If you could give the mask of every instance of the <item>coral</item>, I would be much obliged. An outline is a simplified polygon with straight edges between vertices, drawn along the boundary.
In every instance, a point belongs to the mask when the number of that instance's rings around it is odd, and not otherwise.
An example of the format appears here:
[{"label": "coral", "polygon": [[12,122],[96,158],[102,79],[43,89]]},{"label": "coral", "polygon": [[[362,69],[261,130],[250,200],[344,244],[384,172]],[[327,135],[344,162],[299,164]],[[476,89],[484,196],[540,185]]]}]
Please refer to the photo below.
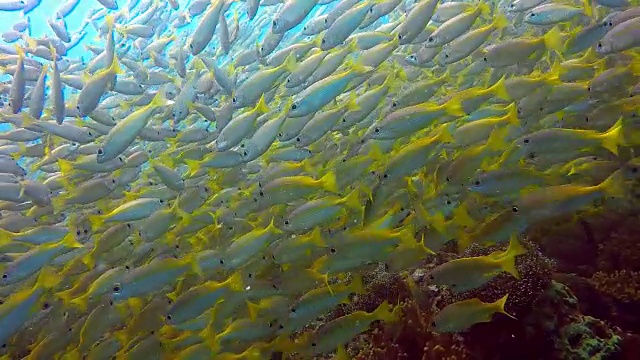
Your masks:
[{"label": "coral", "polygon": [[640,272],[623,270],[608,273],[600,271],[596,273],[591,277],[590,281],[599,291],[608,295],[619,301],[626,302],[636,302],[640,301]]},{"label": "coral", "polygon": [[527,318],[531,331],[538,333],[546,333],[553,342],[555,350],[553,358],[562,359],[612,359],[620,355],[622,339],[615,330],[610,328],[606,323],[598,319],[580,314],[578,306],[578,301],[569,288],[559,283],[554,282],[536,304],[536,308]]},{"label": "coral", "polygon": [[600,238],[598,242],[598,251],[597,268],[601,271],[612,272],[616,270],[625,269],[631,271],[640,271],[640,245],[637,234],[637,225],[640,221],[640,217],[627,214],[618,214],[615,222],[615,226],[607,237]]}]

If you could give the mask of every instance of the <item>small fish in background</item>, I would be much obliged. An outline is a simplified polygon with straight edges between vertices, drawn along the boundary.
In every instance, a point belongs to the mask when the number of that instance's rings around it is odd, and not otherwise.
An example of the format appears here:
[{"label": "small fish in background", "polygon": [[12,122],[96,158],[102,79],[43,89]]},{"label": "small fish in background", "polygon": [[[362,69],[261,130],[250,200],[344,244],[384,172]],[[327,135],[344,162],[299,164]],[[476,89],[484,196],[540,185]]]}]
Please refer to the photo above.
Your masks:
[{"label": "small fish in background", "polygon": [[[402,307],[385,301],[365,311],[344,307],[369,290],[371,270],[381,266],[399,275],[431,260],[453,240],[458,249],[504,244],[504,249],[484,256],[464,256],[439,263],[424,276],[434,289],[463,296],[502,275],[516,281],[525,276],[516,263],[532,251],[518,239],[523,232],[547,221],[626,203],[637,211],[632,195],[638,172],[640,68],[640,11],[637,2],[624,0],[549,2],[537,0],[494,1],[384,0],[115,0],[79,1],[0,0],[0,10],[8,19],[0,44],[0,209],[0,357],[22,358],[25,339],[32,339],[30,358],[176,358],[200,355],[218,359],[264,359],[277,352],[348,357],[344,346],[376,322],[403,322]],[[440,333],[461,333],[501,312],[507,316],[514,287],[486,302],[468,296],[437,311],[428,329]],[[331,313],[331,321],[316,321]]]}]

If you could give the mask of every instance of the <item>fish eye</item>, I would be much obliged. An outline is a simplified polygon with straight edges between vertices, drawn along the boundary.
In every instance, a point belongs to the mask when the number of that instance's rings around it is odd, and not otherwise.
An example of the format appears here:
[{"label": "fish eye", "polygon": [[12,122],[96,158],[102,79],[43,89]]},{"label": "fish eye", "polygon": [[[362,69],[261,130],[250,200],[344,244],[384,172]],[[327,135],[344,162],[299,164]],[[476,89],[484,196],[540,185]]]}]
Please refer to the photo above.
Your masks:
[{"label": "fish eye", "polygon": [[273,20],[272,25],[275,29],[276,28],[278,24],[277,21],[278,20]]},{"label": "fish eye", "polygon": [[290,310],[290,312],[295,313],[296,312],[296,308],[295,307],[291,307]]},{"label": "fish eye", "polygon": [[530,142],[531,141],[527,138],[523,140],[524,145],[525,144],[529,144]]},{"label": "fish eye", "polygon": [[448,59],[449,58],[449,54],[445,53],[444,56],[444,57]]},{"label": "fish eye", "polygon": [[395,101],[393,101],[391,105],[393,106],[391,107],[397,107],[397,102]]},{"label": "fish eye", "polygon": [[287,78],[287,83],[290,83],[291,81],[291,79],[289,78]]},{"label": "fish eye", "polygon": [[79,230],[77,230],[76,233],[77,236],[80,236],[81,235],[81,231]]},{"label": "fish eye", "polygon": [[159,199],[159,203],[163,204],[164,202],[164,200],[163,199]]},{"label": "fish eye", "polygon": [[172,318],[172,317],[169,313],[166,317],[167,320],[171,320]]},{"label": "fish eye", "polygon": [[346,123],[347,121],[346,117],[345,119],[344,117],[342,120],[343,123]]},{"label": "fish eye", "polygon": [[89,136],[93,136],[92,132],[90,130],[88,133]]},{"label": "fish eye", "polygon": [[434,37],[433,36],[429,36],[427,40],[429,42],[433,42],[434,41]]},{"label": "fish eye", "polygon": [[446,205],[451,205],[452,203],[453,202],[449,199],[448,198],[445,202]]},{"label": "fish eye", "polygon": [[300,137],[296,137],[295,141],[296,139],[296,142],[300,142],[301,140],[301,138]]},{"label": "fish eye", "polygon": [[298,109],[297,108],[297,103],[296,105],[295,103],[291,105],[291,109],[294,110]]},{"label": "fish eye", "polygon": [[369,9],[369,12],[372,13],[374,12],[374,8],[373,7]]},{"label": "fish eye", "polygon": [[399,40],[402,40],[403,38],[402,34],[399,34],[398,37]]},{"label": "fish eye", "polygon": [[327,41],[323,38],[321,41],[322,44],[325,44],[326,42]]},{"label": "fish eye", "polygon": [[488,58],[485,56],[484,58],[483,56],[483,61],[486,62],[488,62]]},{"label": "fish eye", "polygon": [[389,177],[387,173],[386,172],[383,176],[384,179],[387,179]]},{"label": "fish eye", "polygon": [[290,221],[289,220],[285,220],[284,223],[286,225],[290,225]]},{"label": "fish eye", "polygon": [[74,142],[72,142],[71,145],[73,147],[78,146],[78,144]]},{"label": "fish eye", "polygon": [[434,321],[432,321],[431,324],[432,327],[436,327],[436,322]]},{"label": "fish eye", "polygon": [[84,229],[84,231],[83,231],[85,235],[88,234],[88,229]]},{"label": "fish eye", "polygon": [[132,227],[133,226],[129,223],[126,224],[126,225],[128,229],[131,229]]},{"label": "fish eye", "polygon": [[119,284],[115,284],[117,285],[114,285],[113,290],[113,292],[118,293],[121,291],[121,286]]},{"label": "fish eye", "polygon": [[311,345],[312,347],[316,347],[318,345],[314,342],[312,342]]},{"label": "fish eye", "polygon": [[7,275],[6,273],[2,275],[3,280],[4,279],[7,279],[8,277],[8,273]]},{"label": "fish eye", "polygon": [[234,96],[232,99],[233,104],[234,103],[237,103],[237,97]]},{"label": "fish eye", "polygon": [[113,185],[114,184],[116,183],[116,180],[114,179],[111,180]]},{"label": "fish eye", "polygon": [[474,184],[477,186],[478,186],[482,183],[478,180],[475,180]]},{"label": "fish eye", "polygon": [[518,213],[519,211],[518,207],[514,206],[512,208],[512,212],[514,213]]},{"label": "fish eye", "polygon": [[334,254],[336,253],[336,249],[334,248],[330,248],[330,252]]},{"label": "fish eye", "polygon": [[592,90],[590,86],[588,86],[587,89],[588,92],[592,92],[590,91]]},{"label": "fish eye", "polygon": [[529,16],[531,17],[535,17],[536,15],[536,13],[530,13]]},{"label": "fish eye", "polygon": [[45,310],[49,308],[50,306],[48,302],[44,302],[46,303],[43,303],[42,308],[42,310]]},{"label": "fish eye", "polygon": [[324,21],[325,24],[329,23],[328,22],[328,18],[325,18]]},{"label": "fish eye", "polygon": [[374,130],[375,133],[379,133],[380,131],[380,129],[376,127]]}]

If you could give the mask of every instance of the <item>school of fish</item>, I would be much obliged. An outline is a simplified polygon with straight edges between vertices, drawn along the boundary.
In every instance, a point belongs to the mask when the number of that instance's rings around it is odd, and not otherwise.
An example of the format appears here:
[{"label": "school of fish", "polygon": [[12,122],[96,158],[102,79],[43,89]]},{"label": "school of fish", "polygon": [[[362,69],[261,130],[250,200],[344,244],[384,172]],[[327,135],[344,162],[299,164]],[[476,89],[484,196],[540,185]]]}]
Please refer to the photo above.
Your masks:
[{"label": "school of fish", "polygon": [[[80,29],[68,29],[65,20],[80,0],[65,0],[49,14],[50,36],[30,38],[28,16],[3,35],[0,134],[0,359],[268,359],[272,352],[296,353],[305,358],[336,351],[339,358],[347,358],[344,345],[376,321],[395,322],[403,315],[386,301],[371,313],[358,311],[312,327],[313,321],[365,289],[361,275],[382,263],[390,273],[410,270],[454,240],[461,251],[470,245],[508,244],[507,250],[486,256],[461,258],[440,265],[428,274],[429,283],[459,292],[478,288],[503,272],[519,277],[514,259],[527,251],[517,237],[535,224],[603,206],[618,207],[629,201],[630,183],[639,177],[640,158],[633,154],[640,144],[640,8],[637,0],[517,0],[513,1],[363,0],[128,0],[97,0]],[[436,332],[460,332],[505,310],[508,294],[493,304],[471,298],[442,308],[431,325]],[[0,11],[29,13],[40,1],[0,0]],[[80,60],[65,54],[80,43],[90,55]],[[89,40],[86,29],[95,30],[97,37]]]}]

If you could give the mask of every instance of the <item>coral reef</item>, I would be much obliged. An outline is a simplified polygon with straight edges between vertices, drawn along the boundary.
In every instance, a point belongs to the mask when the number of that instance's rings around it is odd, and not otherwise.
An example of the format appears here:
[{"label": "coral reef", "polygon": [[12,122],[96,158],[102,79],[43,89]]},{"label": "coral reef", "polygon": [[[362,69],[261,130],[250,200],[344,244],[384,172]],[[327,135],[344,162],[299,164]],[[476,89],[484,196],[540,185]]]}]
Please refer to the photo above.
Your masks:
[{"label": "coral reef", "polygon": [[538,332],[547,333],[554,342],[555,354],[554,358],[563,359],[613,359],[621,354],[621,347],[622,339],[617,330],[611,328],[603,321],[580,313],[577,299],[567,286],[554,282],[539,300],[535,310],[528,316],[532,321],[532,329]]},{"label": "coral reef", "polygon": [[610,296],[619,301],[626,302],[636,302],[640,301],[640,272],[624,270],[620,270],[609,273],[600,271],[593,275],[590,280],[597,290],[605,294]]}]

